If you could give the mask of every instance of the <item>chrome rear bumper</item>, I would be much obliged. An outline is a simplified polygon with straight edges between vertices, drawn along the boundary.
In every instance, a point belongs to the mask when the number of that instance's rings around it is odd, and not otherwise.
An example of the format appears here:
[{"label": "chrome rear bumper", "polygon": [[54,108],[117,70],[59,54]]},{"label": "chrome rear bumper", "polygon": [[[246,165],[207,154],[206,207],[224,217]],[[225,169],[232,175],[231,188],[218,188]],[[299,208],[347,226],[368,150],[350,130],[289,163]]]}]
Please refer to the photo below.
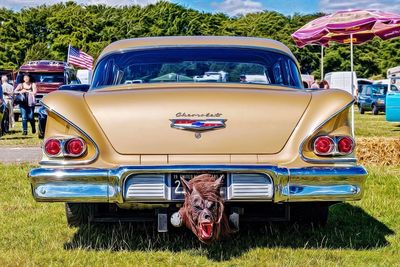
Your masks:
[{"label": "chrome rear bumper", "polygon": [[35,200],[49,202],[92,202],[115,203],[138,202],[160,203],[175,202],[170,198],[171,186],[169,177],[171,173],[218,172],[228,173],[227,187],[224,192],[227,201],[262,201],[285,202],[308,201],[333,201],[358,200],[363,196],[364,184],[367,173],[363,166],[339,167],[320,167],[298,168],[291,169],[273,166],[259,165],[172,165],[170,166],[125,166],[112,169],[66,168],[38,168],[30,171],[29,176],[32,187],[32,193]]}]

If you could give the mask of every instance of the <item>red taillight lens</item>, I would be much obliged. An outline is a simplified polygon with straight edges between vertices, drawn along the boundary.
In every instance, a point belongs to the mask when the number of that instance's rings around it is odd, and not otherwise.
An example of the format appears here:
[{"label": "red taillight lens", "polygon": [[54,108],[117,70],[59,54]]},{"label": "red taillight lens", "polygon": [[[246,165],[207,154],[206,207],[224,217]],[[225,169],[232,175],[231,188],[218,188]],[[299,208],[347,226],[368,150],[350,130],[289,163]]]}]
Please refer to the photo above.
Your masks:
[{"label": "red taillight lens", "polygon": [[320,136],[316,138],[314,142],[314,152],[319,155],[328,155],[334,151],[335,144],[332,138],[331,138],[327,136]]},{"label": "red taillight lens", "polygon": [[84,141],[78,138],[71,138],[66,144],[65,149],[66,153],[72,156],[79,156],[84,153],[85,147]]},{"label": "red taillight lens", "polygon": [[56,139],[49,139],[45,142],[44,149],[46,154],[50,156],[57,156],[61,151],[61,144],[60,140]]},{"label": "red taillight lens", "polygon": [[338,142],[338,149],[339,153],[347,154],[351,153],[354,149],[354,143],[353,139],[347,136],[343,137],[341,137]]}]

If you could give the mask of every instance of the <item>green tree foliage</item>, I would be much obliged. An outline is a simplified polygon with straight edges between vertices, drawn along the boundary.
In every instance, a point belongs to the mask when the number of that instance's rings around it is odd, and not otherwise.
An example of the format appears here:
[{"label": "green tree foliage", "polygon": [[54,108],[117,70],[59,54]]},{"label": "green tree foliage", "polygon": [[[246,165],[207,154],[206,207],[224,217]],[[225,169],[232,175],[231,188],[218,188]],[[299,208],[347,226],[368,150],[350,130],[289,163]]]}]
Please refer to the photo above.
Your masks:
[{"label": "green tree foliage", "polygon": [[[221,13],[212,14],[201,12],[168,2],[162,2],[144,7],[137,6],[113,7],[102,5],[90,5],[82,6],[72,2],[67,2],[53,5],[44,5],[15,12],[4,8],[0,9],[0,69],[16,69],[25,61],[33,59],[45,59],[66,60],[68,46],[73,45],[92,55],[96,58],[109,43],[122,39],[129,38],[155,36],[204,35],[248,36],[270,38],[283,42],[289,47],[300,62],[302,73],[314,74],[318,77],[320,73],[320,46],[308,46],[304,48],[297,48],[291,38],[291,34],[306,23],[322,15],[321,13],[306,15],[295,14],[291,16],[285,16],[277,12],[267,11],[235,17],[230,17]],[[400,65],[400,43],[399,39],[388,41],[374,40],[355,48],[355,69],[359,77],[367,77],[384,75],[389,67]],[[333,45],[325,50],[325,72],[350,70],[350,50],[348,45]]]},{"label": "green tree foliage", "polygon": [[38,42],[34,44],[27,50],[24,62],[36,60],[45,59],[53,59],[49,48],[47,44],[40,42]]}]

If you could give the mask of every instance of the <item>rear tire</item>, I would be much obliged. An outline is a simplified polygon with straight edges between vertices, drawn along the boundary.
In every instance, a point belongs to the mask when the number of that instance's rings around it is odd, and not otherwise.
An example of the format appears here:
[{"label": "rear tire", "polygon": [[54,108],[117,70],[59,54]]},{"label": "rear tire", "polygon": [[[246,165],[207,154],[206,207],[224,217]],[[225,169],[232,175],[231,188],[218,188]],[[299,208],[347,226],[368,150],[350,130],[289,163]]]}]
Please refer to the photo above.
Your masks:
[{"label": "rear tire", "polygon": [[329,212],[329,206],[333,203],[318,203],[313,202],[309,203],[290,203],[290,221],[301,224],[319,226],[325,226],[327,223]]},{"label": "rear tire", "polygon": [[364,108],[360,106],[359,107],[359,112],[360,114],[364,114],[365,112]]},{"label": "rear tire", "polygon": [[374,107],[373,105],[372,110],[373,115],[378,115],[379,111],[379,110],[375,105]]},{"label": "rear tire", "polygon": [[95,204],[87,203],[65,203],[66,214],[67,222],[68,226],[73,227],[77,227],[88,224],[91,220],[93,218],[94,212]]}]

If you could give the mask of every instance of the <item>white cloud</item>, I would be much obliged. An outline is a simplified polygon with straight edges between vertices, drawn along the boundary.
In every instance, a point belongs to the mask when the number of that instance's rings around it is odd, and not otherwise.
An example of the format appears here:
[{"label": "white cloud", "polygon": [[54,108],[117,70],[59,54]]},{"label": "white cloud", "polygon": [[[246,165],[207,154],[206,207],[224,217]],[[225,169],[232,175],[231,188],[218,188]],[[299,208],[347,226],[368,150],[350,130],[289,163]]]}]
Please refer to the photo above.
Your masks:
[{"label": "white cloud", "polygon": [[387,11],[392,12],[397,14],[400,9],[400,0],[377,0],[373,1],[369,0],[355,0],[351,1],[347,0],[320,0],[319,5],[319,10],[325,13],[330,13],[341,10],[356,9],[373,9]]},{"label": "white cloud", "polygon": [[264,8],[262,3],[257,1],[249,0],[224,0],[221,2],[211,2],[213,3],[211,5],[215,8],[217,12],[222,12],[227,14],[228,15],[232,16],[241,15],[249,13],[259,12],[263,11]]},{"label": "white cloud", "polygon": [[[50,5],[62,2],[67,2],[67,0],[0,0],[0,7],[5,7],[5,8],[17,10],[26,7],[31,7],[45,4]],[[119,1],[111,0],[74,0],[79,4],[83,4],[87,5],[94,4],[105,4],[111,6],[137,5],[144,6],[158,2],[160,0],[117,0]]]}]

